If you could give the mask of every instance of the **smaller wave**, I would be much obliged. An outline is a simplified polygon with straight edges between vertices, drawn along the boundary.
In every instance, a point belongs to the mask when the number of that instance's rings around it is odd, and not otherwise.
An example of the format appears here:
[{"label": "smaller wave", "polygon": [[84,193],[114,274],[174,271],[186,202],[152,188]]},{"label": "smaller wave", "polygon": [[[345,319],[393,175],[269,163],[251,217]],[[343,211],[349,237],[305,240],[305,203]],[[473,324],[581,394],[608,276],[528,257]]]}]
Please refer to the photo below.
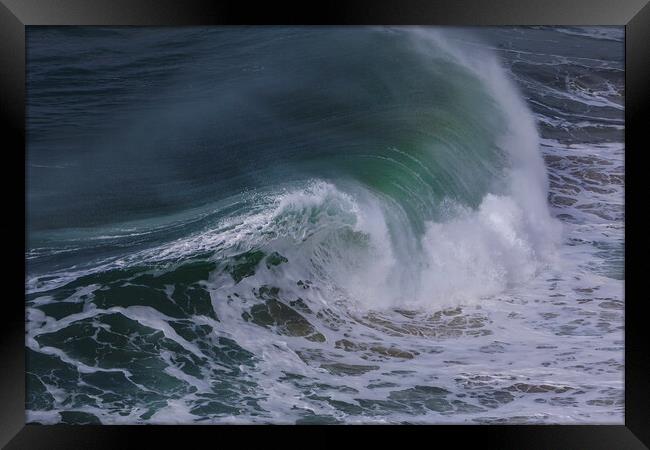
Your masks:
[{"label": "smaller wave", "polygon": [[554,27],[554,30],[560,33],[594,39],[605,40],[619,42],[623,42],[625,38],[624,28],[620,27],[610,27],[601,26],[597,27]]}]

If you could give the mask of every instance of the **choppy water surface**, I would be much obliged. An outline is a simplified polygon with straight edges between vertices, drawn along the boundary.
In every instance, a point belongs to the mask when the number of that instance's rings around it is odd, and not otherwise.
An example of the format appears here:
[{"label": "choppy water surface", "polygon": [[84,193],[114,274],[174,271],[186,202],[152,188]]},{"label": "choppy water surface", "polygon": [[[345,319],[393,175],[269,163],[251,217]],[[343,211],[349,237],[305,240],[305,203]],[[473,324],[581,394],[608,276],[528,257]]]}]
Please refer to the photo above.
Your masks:
[{"label": "choppy water surface", "polygon": [[27,412],[30,423],[623,423],[624,61],[623,28],[492,28],[471,29],[394,27],[54,28],[28,29],[28,234],[26,290],[27,322]]}]

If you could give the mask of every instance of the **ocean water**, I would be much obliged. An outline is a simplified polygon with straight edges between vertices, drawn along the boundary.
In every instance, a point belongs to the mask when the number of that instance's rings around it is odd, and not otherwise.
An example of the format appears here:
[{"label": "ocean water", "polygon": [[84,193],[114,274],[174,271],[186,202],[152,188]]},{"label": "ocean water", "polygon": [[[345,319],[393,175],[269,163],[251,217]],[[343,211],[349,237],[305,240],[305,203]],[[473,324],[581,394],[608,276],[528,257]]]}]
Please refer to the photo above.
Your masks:
[{"label": "ocean water", "polygon": [[624,30],[619,27],[515,27],[466,29],[426,27],[197,27],[183,28],[27,27],[27,211],[26,286],[27,421],[41,423],[163,424],[264,423],[462,423],[623,424],[624,414]]}]

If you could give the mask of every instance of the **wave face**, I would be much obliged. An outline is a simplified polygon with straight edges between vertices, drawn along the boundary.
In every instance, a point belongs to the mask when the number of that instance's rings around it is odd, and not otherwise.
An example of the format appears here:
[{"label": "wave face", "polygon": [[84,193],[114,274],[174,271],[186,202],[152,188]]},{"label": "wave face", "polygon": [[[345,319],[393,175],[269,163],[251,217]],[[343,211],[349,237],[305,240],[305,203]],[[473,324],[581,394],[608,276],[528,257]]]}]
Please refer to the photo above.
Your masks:
[{"label": "wave face", "polygon": [[[458,371],[466,352],[480,340],[482,353],[500,353],[510,343],[492,339],[496,331],[489,325],[529,292],[541,293],[540,281],[568,267],[562,248],[566,233],[548,205],[549,184],[535,118],[496,53],[483,45],[471,45],[469,31],[403,28],[271,28],[47,30],[30,32],[28,194],[28,411],[36,422],[168,423],[175,422],[426,422],[475,420],[512,415],[521,393],[529,389],[561,394],[575,390],[571,376],[560,386],[495,375],[493,391],[471,371]],[[69,59],[54,58],[46,40],[69,45]],[[589,39],[583,29],[567,29],[564,39]]]}]

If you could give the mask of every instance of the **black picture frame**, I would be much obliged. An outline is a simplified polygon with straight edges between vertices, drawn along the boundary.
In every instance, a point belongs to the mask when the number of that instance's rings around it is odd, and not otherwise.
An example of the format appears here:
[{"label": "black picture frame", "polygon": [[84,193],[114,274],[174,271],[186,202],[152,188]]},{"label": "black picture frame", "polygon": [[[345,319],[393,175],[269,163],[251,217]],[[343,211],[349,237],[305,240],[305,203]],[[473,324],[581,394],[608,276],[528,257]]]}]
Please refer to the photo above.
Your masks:
[{"label": "black picture frame", "polygon": [[[413,442],[415,430],[434,445],[446,440],[456,445],[472,442],[486,448],[515,449],[530,448],[633,449],[650,447],[650,365],[647,348],[650,337],[644,295],[640,295],[643,284],[643,209],[635,201],[644,197],[642,154],[649,149],[645,138],[650,102],[650,5],[647,0],[446,0],[358,0],[335,3],[284,5],[273,2],[256,4],[242,1],[168,0],[0,0],[0,106],[4,169],[1,178],[5,216],[0,222],[4,239],[4,257],[8,267],[3,280],[0,338],[2,353],[0,360],[0,444],[10,449],[101,448],[127,448],[139,446],[138,441],[182,445],[201,439],[223,446],[223,436],[227,431],[245,441],[241,428],[234,426],[115,426],[25,425],[25,310],[23,301],[25,292],[25,120],[25,27],[35,25],[172,25],[277,24],[406,24],[443,25],[624,25],[626,30],[625,115],[626,170],[625,231],[625,426],[575,425],[541,426],[519,425],[384,427],[374,427],[369,434],[378,441],[390,436],[401,442]],[[291,429],[291,440],[306,445],[336,445],[339,440],[329,436],[332,430],[345,435],[368,427],[324,427],[304,426]],[[264,438],[270,439],[286,427],[251,427]]]}]

